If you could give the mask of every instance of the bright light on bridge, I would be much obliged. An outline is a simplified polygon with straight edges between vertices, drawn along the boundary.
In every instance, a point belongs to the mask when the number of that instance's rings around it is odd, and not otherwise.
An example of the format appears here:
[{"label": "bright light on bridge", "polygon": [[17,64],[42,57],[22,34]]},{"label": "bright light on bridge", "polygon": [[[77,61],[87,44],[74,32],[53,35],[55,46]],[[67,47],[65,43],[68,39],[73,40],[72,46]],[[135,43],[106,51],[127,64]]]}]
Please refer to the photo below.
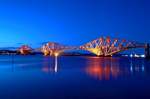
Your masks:
[{"label": "bright light on bridge", "polygon": [[59,56],[59,53],[56,52],[54,55],[55,55],[55,57]]}]

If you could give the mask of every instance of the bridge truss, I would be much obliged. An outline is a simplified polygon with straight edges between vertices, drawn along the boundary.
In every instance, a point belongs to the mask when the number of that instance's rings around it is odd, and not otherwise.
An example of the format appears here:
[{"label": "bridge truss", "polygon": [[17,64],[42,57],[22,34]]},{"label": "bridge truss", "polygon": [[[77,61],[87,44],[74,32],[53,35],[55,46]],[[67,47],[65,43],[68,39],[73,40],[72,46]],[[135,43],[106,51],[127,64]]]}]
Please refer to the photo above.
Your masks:
[{"label": "bridge truss", "polygon": [[80,49],[85,50],[87,50],[97,55],[98,56],[110,56],[116,53],[126,50],[133,48],[145,47],[143,43],[140,43],[132,41],[128,41],[124,39],[120,39],[107,37],[101,37],[97,39],[96,39],[85,44],[81,46],[80,45]]},{"label": "bridge truss", "polygon": [[[85,50],[95,54],[98,56],[110,56],[119,52],[130,49],[135,48],[145,48],[145,44],[144,43],[140,43],[133,41],[129,41],[124,39],[120,39],[107,37],[101,37],[99,38],[98,38],[83,45],[77,47],[73,46],[68,46],[54,42],[48,42],[42,45],[42,48],[41,46],[40,50],[45,56],[50,55],[55,55],[60,53],[66,50]],[[25,45],[24,45],[20,47],[19,50],[22,53],[20,54],[25,54],[31,51],[31,48],[29,46]]]}]

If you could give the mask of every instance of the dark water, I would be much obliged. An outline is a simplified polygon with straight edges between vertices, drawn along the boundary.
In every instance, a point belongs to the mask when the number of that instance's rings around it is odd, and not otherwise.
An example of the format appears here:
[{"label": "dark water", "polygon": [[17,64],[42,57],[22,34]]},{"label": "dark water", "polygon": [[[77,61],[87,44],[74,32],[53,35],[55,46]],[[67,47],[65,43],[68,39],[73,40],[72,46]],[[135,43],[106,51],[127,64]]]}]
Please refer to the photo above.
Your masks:
[{"label": "dark water", "polygon": [[131,99],[137,98],[146,99],[150,99],[150,61],[141,58],[129,58],[107,57],[103,58],[97,57],[92,57],[64,56],[58,57],[58,64],[55,64],[54,57],[45,57],[36,55],[38,56],[0,56],[0,99],[111,99],[109,98],[116,99]]}]

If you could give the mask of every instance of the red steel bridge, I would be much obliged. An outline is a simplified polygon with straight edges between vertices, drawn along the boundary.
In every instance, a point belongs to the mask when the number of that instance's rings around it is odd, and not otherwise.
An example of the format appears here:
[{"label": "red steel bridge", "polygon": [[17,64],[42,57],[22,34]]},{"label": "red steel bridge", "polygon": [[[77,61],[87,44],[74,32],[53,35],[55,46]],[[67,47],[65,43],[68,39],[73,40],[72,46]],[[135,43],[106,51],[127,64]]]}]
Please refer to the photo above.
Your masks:
[{"label": "red steel bridge", "polygon": [[68,46],[54,42],[50,42],[43,44],[41,48],[35,49],[33,49],[27,45],[24,45],[19,48],[20,53],[22,54],[26,54],[32,51],[38,50],[42,52],[45,56],[50,55],[56,55],[56,56],[66,50],[85,50],[95,54],[95,55],[100,56],[112,56],[112,55],[126,50],[138,48],[144,48],[145,50],[145,55],[149,57],[150,56],[149,49],[149,44],[141,43],[133,41],[129,41],[124,39],[120,39],[107,37],[102,37],[98,38],[87,43],[80,46]]}]

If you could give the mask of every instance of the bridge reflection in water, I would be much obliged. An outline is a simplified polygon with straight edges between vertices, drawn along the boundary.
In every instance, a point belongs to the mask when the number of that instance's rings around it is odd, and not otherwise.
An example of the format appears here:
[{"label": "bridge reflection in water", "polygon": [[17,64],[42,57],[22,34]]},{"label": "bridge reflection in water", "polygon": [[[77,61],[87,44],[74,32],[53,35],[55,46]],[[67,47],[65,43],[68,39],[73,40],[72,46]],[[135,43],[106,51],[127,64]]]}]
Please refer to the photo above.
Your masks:
[{"label": "bridge reflection in water", "polygon": [[[110,57],[89,57],[85,56],[87,57],[81,57],[84,59],[82,63],[83,63],[83,67],[80,67],[79,70],[81,70],[82,73],[84,69],[84,73],[85,73],[90,77],[100,80],[105,80],[116,79],[120,77],[125,76],[123,77],[130,76],[136,74],[144,73],[144,75],[147,71],[147,66],[145,64],[145,60],[141,58],[128,58]],[[64,70],[63,67],[65,66],[61,66],[62,61],[58,61],[57,57],[53,58],[48,57],[44,57],[42,71],[47,72],[55,72],[59,73],[59,71],[63,71]],[[76,62],[77,64],[79,63],[77,62]],[[61,68],[61,70],[58,69]],[[73,67],[72,68],[76,68],[74,67]],[[72,67],[68,67],[70,68]]]},{"label": "bridge reflection in water", "polygon": [[[91,61],[93,62],[88,62],[87,65],[86,70],[85,68],[86,73],[95,78],[102,80],[102,79],[109,80],[111,75],[113,77],[116,78],[120,73],[119,68],[118,59],[114,59],[110,57],[108,58],[103,58],[99,59],[99,57],[94,57],[92,58],[92,57],[87,59],[90,61]],[[115,62],[115,64],[112,63]]]},{"label": "bridge reflection in water", "polygon": [[87,65],[85,69],[85,72],[90,76],[96,79],[102,80],[106,80],[115,79],[120,76],[125,76],[123,77],[138,73],[145,73],[145,69],[146,67],[144,65],[144,60],[138,60],[137,64],[136,62],[135,64],[136,60],[135,58],[134,60],[132,59],[127,58],[122,60],[126,60],[124,62],[124,64],[121,60],[123,59],[121,58],[105,57],[100,57],[102,58],[96,57],[91,57],[86,59],[88,59],[86,66]]},{"label": "bridge reflection in water", "polygon": [[55,56],[53,61],[53,58],[45,57],[44,56],[43,63],[42,71],[47,72],[57,72],[58,70],[58,57],[56,56]]}]

